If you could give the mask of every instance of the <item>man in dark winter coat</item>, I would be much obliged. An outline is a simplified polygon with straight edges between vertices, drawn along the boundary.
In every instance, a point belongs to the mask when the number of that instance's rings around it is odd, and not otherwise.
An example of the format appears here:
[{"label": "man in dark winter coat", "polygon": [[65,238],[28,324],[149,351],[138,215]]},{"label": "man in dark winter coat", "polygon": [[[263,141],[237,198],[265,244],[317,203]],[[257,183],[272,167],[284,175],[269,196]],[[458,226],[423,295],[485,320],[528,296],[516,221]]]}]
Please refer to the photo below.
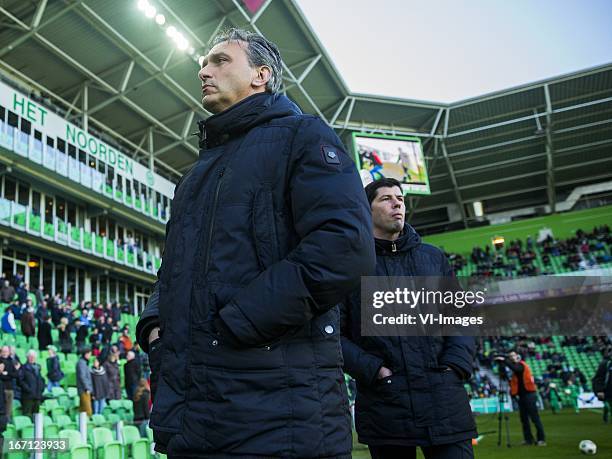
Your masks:
[{"label": "man in dark winter coat", "polygon": [[[345,301],[341,307],[342,348],[346,370],[357,381],[357,393],[355,409],[356,427],[360,442],[368,445],[373,459],[384,458],[416,457],[416,446],[421,447],[426,458],[447,459],[474,457],[470,439],[476,436],[475,425],[463,382],[470,376],[475,349],[474,339],[465,337],[406,337],[402,336],[378,337],[361,336],[360,293],[358,288]],[[451,276],[452,272],[444,254],[437,248],[422,242],[414,229],[405,222],[405,207],[401,184],[395,179],[384,178],[371,183],[365,189],[371,206],[377,257],[376,276]]]},{"label": "man in dark winter coat", "polygon": [[355,165],[334,132],[317,117],[302,114],[296,105],[279,93],[282,65],[277,46],[258,35],[234,29],[216,38],[198,73],[202,83],[203,107],[216,114],[200,124],[201,156],[175,189],[162,264],[154,292],[138,324],[137,337],[143,349],[149,353],[153,384],[157,383],[151,418],[157,449],[172,456],[217,457],[349,458],[351,449],[350,417],[341,365],[337,303],[359,284],[360,276],[374,271],[374,253],[370,213]]},{"label": "man in dark winter coat", "polygon": [[42,351],[46,350],[48,346],[53,344],[52,334],[51,332],[52,328],[52,324],[50,316],[47,316],[44,320],[39,323],[37,334],[37,337],[39,345],[39,350]]},{"label": "man in dark winter coat", "polygon": [[42,400],[45,387],[45,381],[41,374],[41,367],[36,363],[37,353],[33,349],[27,352],[27,362],[19,368],[18,379],[21,390],[21,395],[22,411],[24,415],[31,416],[39,411]]}]

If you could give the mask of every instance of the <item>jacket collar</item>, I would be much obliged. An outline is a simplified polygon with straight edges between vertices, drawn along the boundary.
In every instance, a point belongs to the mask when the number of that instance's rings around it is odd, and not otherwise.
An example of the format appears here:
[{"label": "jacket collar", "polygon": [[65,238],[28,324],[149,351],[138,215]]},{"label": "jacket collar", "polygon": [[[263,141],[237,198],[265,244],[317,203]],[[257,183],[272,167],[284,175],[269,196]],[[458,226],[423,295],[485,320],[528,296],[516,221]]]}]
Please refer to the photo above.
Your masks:
[{"label": "jacket collar", "polygon": [[280,94],[258,93],[246,98],[223,111],[198,122],[199,131],[198,135],[200,149],[210,149],[220,145],[260,124],[279,117],[301,114],[300,109],[286,97]]},{"label": "jacket collar", "polygon": [[421,238],[413,227],[406,223],[399,238],[394,241],[392,241],[375,238],[375,246],[377,255],[392,255],[409,251],[421,244]]}]

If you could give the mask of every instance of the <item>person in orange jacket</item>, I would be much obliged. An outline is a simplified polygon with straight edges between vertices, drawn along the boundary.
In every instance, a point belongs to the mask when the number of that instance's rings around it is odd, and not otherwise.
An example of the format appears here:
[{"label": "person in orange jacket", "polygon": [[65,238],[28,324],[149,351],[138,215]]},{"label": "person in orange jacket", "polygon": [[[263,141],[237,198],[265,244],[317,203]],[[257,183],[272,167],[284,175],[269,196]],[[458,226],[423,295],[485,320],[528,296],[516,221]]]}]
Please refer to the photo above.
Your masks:
[{"label": "person in orange jacket", "polygon": [[[517,398],[520,414],[520,418],[523,430],[524,440],[523,445],[529,445],[546,446],[544,429],[539,415],[536,403],[537,397],[537,387],[535,383],[531,369],[529,366],[516,351],[510,351],[507,357],[498,357],[495,359],[500,361],[513,372],[510,382],[510,388],[511,396]],[[534,440],[530,426],[530,420],[535,424],[537,435],[537,444]]]}]

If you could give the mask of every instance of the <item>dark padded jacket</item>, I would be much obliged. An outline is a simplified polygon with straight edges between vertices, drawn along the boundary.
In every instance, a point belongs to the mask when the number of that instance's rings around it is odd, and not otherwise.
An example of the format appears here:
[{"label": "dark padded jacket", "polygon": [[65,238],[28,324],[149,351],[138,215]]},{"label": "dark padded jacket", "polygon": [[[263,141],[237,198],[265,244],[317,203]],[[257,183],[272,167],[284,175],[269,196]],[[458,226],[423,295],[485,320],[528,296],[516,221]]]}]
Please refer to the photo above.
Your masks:
[{"label": "dark padded jacket", "polygon": [[200,457],[263,457],[304,458],[351,457],[351,425],[343,376],[337,304],[359,283],[360,276],[374,271],[375,256],[369,208],[355,165],[332,130],[316,117],[304,114],[283,95],[257,94],[200,123],[202,149],[198,160],[176,187],[157,287],[139,321],[136,334],[143,349],[148,350],[147,334],[154,324],[160,324],[162,340],[150,354],[152,373],[160,373],[150,419],[159,450],[173,454]]},{"label": "dark padded jacket", "polygon": [[[470,337],[396,337],[361,337],[360,293],[356,291],[348,297],[341,307],[342,325],[342,347],[346,371],[357,380],[357,393],[355,409],[356,427],[360,442],[371,445],[407,445],[428,446],[452,443],[476,437],[476,430],[463,380],[471,374],[476,342]],[[406,223],[402,236],[395,242],[376,239],[376,276],[451,276],[452,272],[444,254],[436,247],[423,243],[414,229]],[[381,365],[389,368],[394,375],[383,379],[376,379]]]}]

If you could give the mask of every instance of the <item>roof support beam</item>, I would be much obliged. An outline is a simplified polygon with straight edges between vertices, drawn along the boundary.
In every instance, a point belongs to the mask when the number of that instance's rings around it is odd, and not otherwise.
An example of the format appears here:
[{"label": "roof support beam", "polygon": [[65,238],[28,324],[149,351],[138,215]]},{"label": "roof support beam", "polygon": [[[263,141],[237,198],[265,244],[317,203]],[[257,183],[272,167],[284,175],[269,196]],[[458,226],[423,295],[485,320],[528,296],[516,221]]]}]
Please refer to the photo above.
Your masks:
[{"label": "roof support beam", "polygon": [[346,104],[350,97],[346,96],[339,105],[337,110],[335,112],[330,121],[330,125],[331,123],[333,125]]},{"label": "roof support beam", "polygon": [[3,8],[0,8],[0,12],[18,23],[23,29],[27,31],[25,34],[17,38],[12,42],[0,48],[0,58],[2,57],[32,37],[39,31],[48,25],[60,18],[79,5],[84,0],[75,0],[74,3],[69,4],[44,22],[36,27],[31,28],[24,23],[20,21]]},{"label": "roof support beam", "polygon": [[[291,70],[286,64],[285,62],[282,62],[283,70],[288,75],[288,79],[299,89],[302,94],[311,105],[317,114],[325,123],[329,124],[327,119],[311,96],[304,88],[299,80],[295,76]],[[265,35],[257,26],[252,20],[237,0],[232,0],[233,4],[240,12],[250,24],[254,31],[263,36]]]},{"label": "roof support beam", "polygon": [[556,213],[556,195],[554,169],[554,147],[552,135],[552,111],[553,111],[548,83],[543,86],[543,87],[546,104],[546,126],[545,130],[546,138],[547,170],[547,194],[551,213]]},{"label": "roof support beam", "polygon": [[35,28],[39,26],[47,5],[47,0],[41,0],[37,7],[30,27]]},{"label": "roof support beam", "polygon": [[[95,74],[48,40],[36,32],[33,36],[47,48],[77,69],[90,79],[98,84],[110,93],[114,95],[118,95],[118,91],[105,81],[100,78]],[[123,95],[120,95],[119,99],[143,118],[163,131],[167,133],[174,139],[180,139],[180,135],[170,129],[137,104]],[[184,142],[183,144],[186,149],[197,155],[199,150],[189,143]]]},{"label": "roof support beam", "polygon": [[461,196],[460,191],[456,178],[453,167],[449,158],[448,152],[444,140],[442,140],[441,145],[442,153],[445,160],[447,166],[453,187],[455,196],[461,215],[463,222],[465,228],[468,228],[467,219],[463,203]]},{"label": "roof support beam", "polygon": [[82,94],[82,128],[84,131],[88,131],[88,105],[89,99],[88,94],[89,96],[88,86],[87,82],[83,85]]}]

